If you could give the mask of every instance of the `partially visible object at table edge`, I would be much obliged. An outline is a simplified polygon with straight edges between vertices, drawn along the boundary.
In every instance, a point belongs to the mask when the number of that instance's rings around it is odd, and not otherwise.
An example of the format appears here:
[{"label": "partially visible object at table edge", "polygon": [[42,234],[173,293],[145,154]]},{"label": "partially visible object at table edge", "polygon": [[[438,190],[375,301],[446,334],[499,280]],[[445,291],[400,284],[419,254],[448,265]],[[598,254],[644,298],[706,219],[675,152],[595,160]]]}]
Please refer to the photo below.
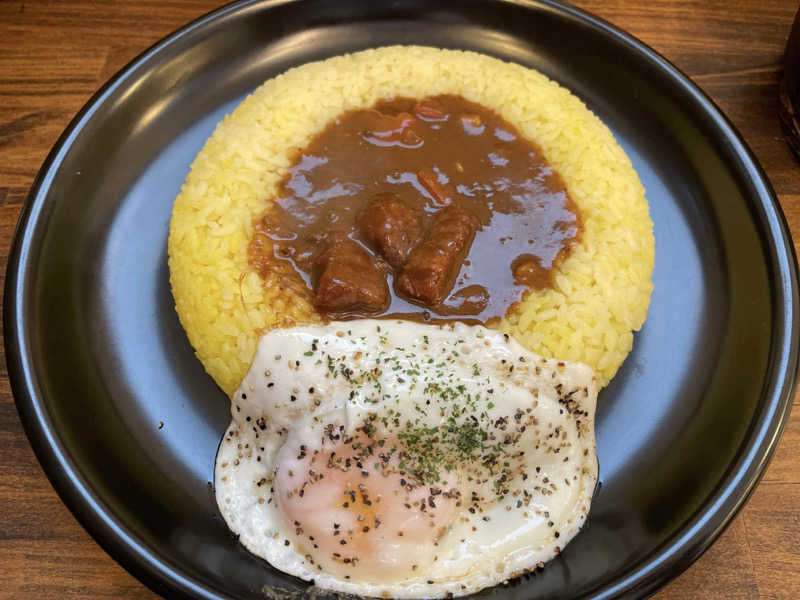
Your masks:
[{"label": "partially visible object at table edge", "polygon": [[780,113],[781,123],[788,142],[797,157],[800,158],[800,9],[796,15],[788,39],[784,59],[784,70],[780,88]]}]

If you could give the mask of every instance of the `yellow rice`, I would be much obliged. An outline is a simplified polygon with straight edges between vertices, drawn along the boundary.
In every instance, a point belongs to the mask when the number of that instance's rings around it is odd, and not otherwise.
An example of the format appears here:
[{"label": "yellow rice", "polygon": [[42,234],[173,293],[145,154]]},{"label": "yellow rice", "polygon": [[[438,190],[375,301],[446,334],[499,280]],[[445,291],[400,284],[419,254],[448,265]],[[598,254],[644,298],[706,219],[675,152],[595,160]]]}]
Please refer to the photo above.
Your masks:
[{"label": "yellow rice", "polygon": [[532,350],[546,356],[583,361],[595,369],[603,386],[611,379],[632,347],[633,334],[644,322],[652,286],[650,278],[654,260],[654,240],[644,190],[629,160],[606,126],[574,95],[536,71],[475,53],[420,47],[384,47],[296,67],[262,84],[219,124],[195,159],[173,207],[168,246],[170,279],[178,316],[205,369],[230,396],[249,366],[259,335],[268,329],[318,319],[300,277],[272,275],[264,280],[248,266],[247,247],[253,233],[252,221],[266,210],[277,186],[290,164],[291,149],[302,147],[342,111],[372,106],[380,98],[455,93],[496,111],[541,147],[549,163],[560,173],[580,211],[584,228],[582,239],[558,268],[553,289],[529,293],[498,326]]}]

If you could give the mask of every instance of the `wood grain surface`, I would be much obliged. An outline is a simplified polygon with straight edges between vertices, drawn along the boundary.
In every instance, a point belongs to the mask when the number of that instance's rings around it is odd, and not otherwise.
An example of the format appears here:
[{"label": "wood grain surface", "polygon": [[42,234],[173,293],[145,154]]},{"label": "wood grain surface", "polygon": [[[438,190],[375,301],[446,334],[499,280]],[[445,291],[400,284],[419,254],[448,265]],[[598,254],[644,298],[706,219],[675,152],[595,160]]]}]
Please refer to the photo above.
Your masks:
[{"label": "wood grain surface", "polygon": [[[139,2],[6,0],[0,3],[0,260],[5,264],[17,217],[36,172],[59,134],[92,93],[120,67],[167,33],[219,5],[210,0],[148,0]],[[795,240],[800,239],[800,165],[783,140],[776,111],[783,50],[798,0],[701,1],[657,0],[582,0],[574,3],[636,36],[667,57],[704,89],[737,127],[760,160],[779,197]],[[61,503],[38,464],[21,427],[13,401],[4,360],[0,364],[0,598],[44,599],[93,598],[152,598],[157,597],[122,569],[93,541]],[[655,595],[658,600],[690,599],[792,599],[800,597],[800,416],[795,396],[793,413],[769,468],[749,502],[715,544],[696,563]]]}]

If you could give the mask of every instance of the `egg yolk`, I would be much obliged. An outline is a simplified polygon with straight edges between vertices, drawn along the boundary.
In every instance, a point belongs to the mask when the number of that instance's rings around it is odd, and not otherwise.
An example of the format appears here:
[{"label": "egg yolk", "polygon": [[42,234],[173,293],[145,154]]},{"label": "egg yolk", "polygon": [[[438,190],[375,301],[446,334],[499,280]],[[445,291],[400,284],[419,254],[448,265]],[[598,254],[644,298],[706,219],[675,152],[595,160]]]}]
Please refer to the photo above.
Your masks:
[{"label": "egg yolk", "polygon": [[362,431],[347,436],[341,427],[335,431],[330,428],[321,450],[310,450],[304,445],[285,444],[278,453],[273,481],[275,502],[285,521],[286,528],[293,532],[296,549],[317,568],[349,579],[379,583],[393,581],[418,574],[437,559],[438,540],[455,519],[461,502],[454,474],[445,474],[434,484],[421,484],[401,468],[393,451],[397,440],[368,436]]}]

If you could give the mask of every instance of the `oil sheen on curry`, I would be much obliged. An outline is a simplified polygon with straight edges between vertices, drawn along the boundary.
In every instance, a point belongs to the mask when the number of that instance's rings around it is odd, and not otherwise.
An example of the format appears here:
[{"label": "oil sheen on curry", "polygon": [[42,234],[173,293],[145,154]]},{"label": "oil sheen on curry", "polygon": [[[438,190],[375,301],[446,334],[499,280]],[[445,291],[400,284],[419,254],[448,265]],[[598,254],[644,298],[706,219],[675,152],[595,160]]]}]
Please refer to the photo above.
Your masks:
[{"label": "oil sheen on curry", "polygon": [[263,274],[275,265],[296,271],[306,283],[315,308],[324,315],[337,318],[389,315],[428,321],[442,318],[487,323],[501,317],[529,288],[540,289],[551,286],[553,267],[565,256],[582,231],[579,215],[559,175],[546,163],[539,148],[491,110],[454,95],[439,95],[418,100],[402,98],[378,102],[373,108],[342,113],[297,154],[286,177],[279,184],[277,199],[256,225],[256,233],[249,249],[249,261]]}]

